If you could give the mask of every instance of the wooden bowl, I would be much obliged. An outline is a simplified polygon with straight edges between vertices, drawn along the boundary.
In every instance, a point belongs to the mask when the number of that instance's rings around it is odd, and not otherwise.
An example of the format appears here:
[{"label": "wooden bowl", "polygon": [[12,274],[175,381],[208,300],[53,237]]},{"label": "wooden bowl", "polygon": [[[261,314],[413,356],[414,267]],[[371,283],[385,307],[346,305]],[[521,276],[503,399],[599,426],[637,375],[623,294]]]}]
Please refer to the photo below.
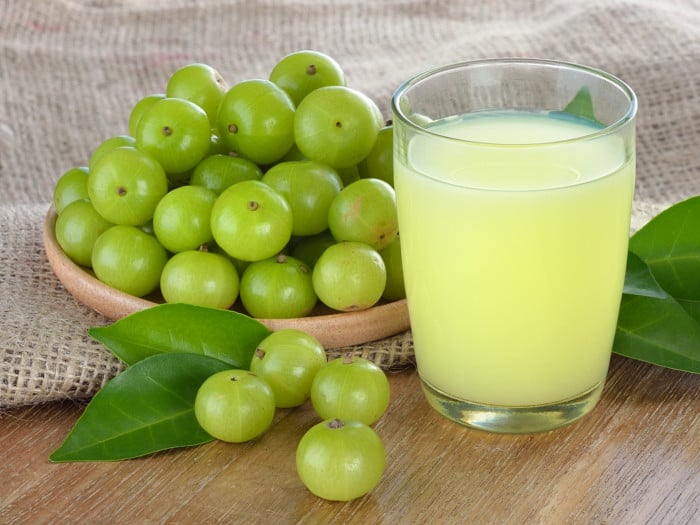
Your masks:
[{"label": "wooden bowl", "polygon": [[[384,303],[362,311],[341,313],[330,310],[321,305],[309,317],[288,319],[258,319],[271,330],[278,330],[284,328],[297,328],[313,335],[327,348],[337,348],[366,343],[386,338],[406,330],[410,327],[406,299]],[[52,269],[65,288],[80,302],[112,320],[117,320],[132,313],[154,306],[164,300],[157,296],[142,298],[127,294],[110,287],[98,280],[90,269],[77,265],[66,256],[58,244],[55,235],[55,225],[57,214],[52,206],[44,219],[43,240],[47,256]]]}]

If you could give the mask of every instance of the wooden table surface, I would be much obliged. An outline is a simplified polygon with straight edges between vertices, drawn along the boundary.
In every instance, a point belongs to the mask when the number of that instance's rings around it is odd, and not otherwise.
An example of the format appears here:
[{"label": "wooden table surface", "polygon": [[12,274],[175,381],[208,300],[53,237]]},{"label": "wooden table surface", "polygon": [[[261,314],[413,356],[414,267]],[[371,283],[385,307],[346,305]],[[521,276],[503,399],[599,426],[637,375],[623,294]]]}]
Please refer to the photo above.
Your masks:
[{"label": "wooden table surface", "polygon": [[9,410],[0,415],[0,524],[29,523],[153,524],[158,523],[405,523],[700,524],[700,376],[663,369],[613,355],[607,384],[601,400],[592,413],[570,426],[547,433],[511,436],[491,434],[462,427],[439,416],[425,403],[415,370],[390,375],[392,401],[388,412],[375,426],[387,450],[386,471],[380,483],[368,496],[343,504],[318,499],[304,488],[295,471],[295,448],[304,431],[319,420],[309,405],[280,411],[273,427],[258,441],[237,445],[218,442],[122,462],[51,464],[47,456],[59,446],[84,407],[71,401]]}]

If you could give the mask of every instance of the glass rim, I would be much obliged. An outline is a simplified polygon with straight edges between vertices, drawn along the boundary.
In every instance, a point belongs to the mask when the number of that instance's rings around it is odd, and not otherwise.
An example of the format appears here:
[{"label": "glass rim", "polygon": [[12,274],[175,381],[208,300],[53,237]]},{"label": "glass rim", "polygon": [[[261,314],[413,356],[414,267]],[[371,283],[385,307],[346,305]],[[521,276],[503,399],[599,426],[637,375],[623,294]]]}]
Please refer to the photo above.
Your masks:
[{"label": "glass rim", "polygon": [[[549,59],[531,58],[504,57],[467,60],[440,65],[426,70],[411,77],[400,84],[393,93],[391,100],[391,106],[393,114],[404,125],[418,132],[445,140],[449,140],[464,144],[471,144],[486,147],[534,147],[577,142],[594,139],[598,137],[613,134],[634,120],[637,112],[638,104],[638,99],[633,89],[624,81],[618,77],[601,69],[573,62]],[[586,134],[563,140],[526,143],[511,143],[485,142],[456,138],[437,133],[412,121],[401,109],[399,101],[408,90],[423,81],[440,73],[490,64],[492,65],[509,64],[536,65],[573,70],[600,78],[619,89],[628,98],[628,108],[624,115],[617,120],[602,128]]]}]

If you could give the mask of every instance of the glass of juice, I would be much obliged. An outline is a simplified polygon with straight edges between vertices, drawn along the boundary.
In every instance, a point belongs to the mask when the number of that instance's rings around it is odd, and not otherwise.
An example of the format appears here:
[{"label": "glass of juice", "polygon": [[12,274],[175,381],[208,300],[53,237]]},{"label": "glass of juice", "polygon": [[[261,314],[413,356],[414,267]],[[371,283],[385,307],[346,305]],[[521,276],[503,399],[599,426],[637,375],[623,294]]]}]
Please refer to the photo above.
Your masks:
[{"label": "glass of juice", "polygon": [[585,66],[554,61],[523,59],[492,59],[453,64],[422,73],[402,84],[393,95],[395,184],[404,275],[417,369],[428,401],[439,413],[466,426],[502,433],[530,433],[550,430],[573,422],[593,409],[600,397],[608,369],[624,281],[635,178],[635,125],[637,98],[623,81],[605,72]]}]

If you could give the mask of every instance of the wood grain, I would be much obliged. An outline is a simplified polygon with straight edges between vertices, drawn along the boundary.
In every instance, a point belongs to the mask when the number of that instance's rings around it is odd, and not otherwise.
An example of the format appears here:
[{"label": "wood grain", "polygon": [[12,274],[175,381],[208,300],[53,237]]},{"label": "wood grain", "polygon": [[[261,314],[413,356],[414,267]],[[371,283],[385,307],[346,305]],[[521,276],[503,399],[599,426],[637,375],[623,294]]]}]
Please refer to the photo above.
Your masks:
[{"label": "wood grain", "polygon": [[414,370],[390,376],[393,400],[388,413],[375,425],[387,448],[387,469],[378,487],[366,497],[347,503],[329,503],[310,494],[296,476],[294,461],[295,448],[304,431],[319,420],[310,406],[279,411],[273,428],[256,442],[238,445],[217,442],[122,462],[51,464],[47,456],[58,447],[84,408],[74,403],[56,403],[12,410],[0,416],[2,442],[0,473],[0,524],[40,523],[324,523],[631,524],[700,524],[700,376],[655,367],[614,355],[602,399],[592,413],[572,425],[549,433],[516,436],[498,435],[467,429],[440,417],[425,402]]}]

